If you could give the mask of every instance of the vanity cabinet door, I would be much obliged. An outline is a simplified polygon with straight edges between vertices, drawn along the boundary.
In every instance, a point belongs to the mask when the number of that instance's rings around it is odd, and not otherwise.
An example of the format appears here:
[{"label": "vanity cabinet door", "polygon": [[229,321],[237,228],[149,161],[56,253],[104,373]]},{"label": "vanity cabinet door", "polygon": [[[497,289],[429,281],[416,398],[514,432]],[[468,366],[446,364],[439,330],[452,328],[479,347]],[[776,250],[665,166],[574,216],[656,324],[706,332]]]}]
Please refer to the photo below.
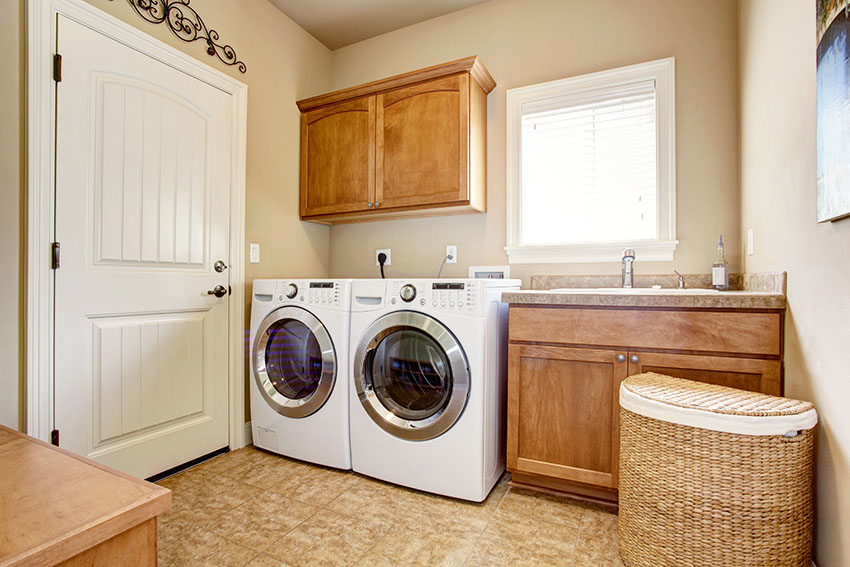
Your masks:
[{"label": "vanity cabinet door", "polygon": [[371,96],[320,108],[301,115],[301,217],[371,210],[370,203],[374,202],[375,172],[375,97]]},{"label": "vanity cabinet door", "polygon": [[377,152],[376,175],[376,201],[381,209],[385,208],[457,203],[469,200],[468,173],[469,147],[469,98],[470,78],[468,74],[457,74],[377,95],[377,115],[376,134]]},{"label": "vanity cabinet door", "polygon": [[781,362],[777,360],[716,356],[630,352],[629,375],[651,372],[707,383],[778,396],[782,395]]},{"label": "vanity cabinet door", "polygon": [[627,376],[628,365],[625,351],[511,344],[509,348],[507,466],[511,471],[612,489],[616,489],[618,481],[619,415],[618,393],[620,382]]}]

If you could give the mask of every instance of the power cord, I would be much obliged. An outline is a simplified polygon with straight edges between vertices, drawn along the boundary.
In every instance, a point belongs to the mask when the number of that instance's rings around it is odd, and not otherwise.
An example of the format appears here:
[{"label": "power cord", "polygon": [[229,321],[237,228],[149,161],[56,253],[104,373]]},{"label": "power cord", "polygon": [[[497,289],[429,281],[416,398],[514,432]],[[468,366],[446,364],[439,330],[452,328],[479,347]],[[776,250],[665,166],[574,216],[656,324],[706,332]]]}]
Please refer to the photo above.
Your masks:
[{"label": "power cord", "polygon": [[437,275],[438,280],[440,277],[447,260],[449,260],[453,259],[453,255],[449,254],[445,255],[444,257]]},{"label": "power cord", "polygon": [[387,259],[387,255],[385,253],[381,252],[382,253],[379,253],[377,258],[380,266],[381,279],[385,279],[384,268],[385,263]]}]

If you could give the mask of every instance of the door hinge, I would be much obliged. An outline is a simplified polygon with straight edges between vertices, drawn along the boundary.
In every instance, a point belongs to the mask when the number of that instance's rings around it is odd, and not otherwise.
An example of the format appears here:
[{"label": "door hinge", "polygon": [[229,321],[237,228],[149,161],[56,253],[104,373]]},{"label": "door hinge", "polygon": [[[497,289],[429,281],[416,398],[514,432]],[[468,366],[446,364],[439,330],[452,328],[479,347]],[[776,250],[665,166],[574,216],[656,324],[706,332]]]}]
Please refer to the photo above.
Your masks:
[{"label": "door hinge", "polygon": [[59,445],[59,429],[55,429],[51,431],[50,440],[51,438],[51,444],[58,447]]},{"label": "door hinge", "polygon": [[53,65],[53,77],[56,82],[61,82],[62,78],[62,58],[61,54],[54,54]]},{"label": "door hinge", "polygon": [[51,246],[51,268],[55,270],[60,268],[60,242],[54,242]]}]

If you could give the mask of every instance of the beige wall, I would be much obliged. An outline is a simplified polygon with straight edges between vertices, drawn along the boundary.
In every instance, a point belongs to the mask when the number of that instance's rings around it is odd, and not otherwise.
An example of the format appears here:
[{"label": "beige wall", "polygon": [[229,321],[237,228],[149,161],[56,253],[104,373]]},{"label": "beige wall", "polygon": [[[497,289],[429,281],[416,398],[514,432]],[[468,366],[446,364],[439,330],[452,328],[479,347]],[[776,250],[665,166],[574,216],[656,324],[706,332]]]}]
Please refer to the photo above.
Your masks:
[{"label": "beige wall", "polygon": [[21,302],[23,295],[21,291],[23,266],[21,253],[22,199],[22,173],[24,169],[20,149],[24,142],[22,94],[24,45],[23,20],[23,0],[8,0],[0,3],[0,66],[0,243],[0,314],[0,413],[0,424],[19,429],[24,413],[19,410],[23,394],[18,384],[21,372],[20,353],[23,343],[20,333],[23,313]]},{"label": "beige wall", "polygon": [[814,1],[777,2],[770,0],[743,0],[740,5],[740,107],[742,232],[751,227],[755,232],[755,254],[745,258],[747,272],[788,270],[788,310],[786,322],[785,378],[787,395],[814,401],[820,415],[817,448],[817,503],[816,560],[819,567],[850,566],[850,357],[850,264],[847,259],[850,242],[850,219],[819,225],[816,220],[816,41]]},{"label": "beige wall", "polygon": [[[222,40],[234,46],[238,55],[248,66],[245,75],[206,55],[202,42],[188,44],[178,40],[162,25],[154,25],[143,21],[126,1],[87,0],[92,4],[161,40],[248,84],[248,111],[246,241],[261,243],[261,264],[247,264],[247,292],[253,279],[280,276],[327,276],[329,270],[328,227],[298,221],[299,145],[299,113],[293,101],[331,88],[331,56],[330,51],[265,0],[197,0],[191,5],[199,11],[207,25],[220,33]],[[3,205],[0,209],[2,217],[3,261],[0,327],[0,423],[17,425],[16,408],[19,389],[18,372],[18,337],[23,328],[8,313],[18,313],[17,254],[20,183],[17,171],[21,153],[18,141],[17,118],[21,112],[20,89],[15,81],[22,69],[16,50],[23,36],[23,8],[16,2],[0,1],[0,27],[4,57],[0,60],[3,124],[1,145]],[[250,294],[246,292],[246,305],[250,305]]]},{"label": "beige wall", "polygon": [[[376,277],[374,249],[391,247],[393,265],[387,272],[395,276],[435,276],[447,244],[457,244],[459,263],[447,266],[444,275],[464,276],[470,264],[505,264],[506,220],[506,89],[672,56],[676,57],[677,92],[677,209],[679,246],[674,262],[654,263],[636,261],[636,273],[670,273],[674,267],[682,272],[707,273],[714,258],[717,235],[722,232],[729,243],[739,243],[737,152],[737,2],[730,0],[642,0],[636,3],[619,0],[496,0],[334,51],[334,88],[340,88],[477,53],[499,84],[488,98],[488,214],[350,224],[331,228],[331,272],[333,276]],[[514,265],[511,272],[528,283],[528,275],[548,273],[619,273],[620,263],[584,264]],[[729,253],[733,270],[740,266],[737,245]]]}]

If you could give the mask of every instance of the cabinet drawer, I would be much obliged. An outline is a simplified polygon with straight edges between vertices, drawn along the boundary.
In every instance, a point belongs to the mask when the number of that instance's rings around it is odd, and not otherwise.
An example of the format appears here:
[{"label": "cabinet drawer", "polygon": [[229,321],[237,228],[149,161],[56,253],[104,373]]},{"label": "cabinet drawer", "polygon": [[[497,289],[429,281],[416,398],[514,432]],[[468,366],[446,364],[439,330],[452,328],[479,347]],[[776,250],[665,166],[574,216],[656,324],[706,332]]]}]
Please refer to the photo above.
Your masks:
[{"label": "cabinet drawer", "polygon": [[665,311],[646,309],[611,309],[510,307],[509,340],[516,341],[580,345],[711,352],[735,354],[781,356],[781,312],[693,311]]}]

